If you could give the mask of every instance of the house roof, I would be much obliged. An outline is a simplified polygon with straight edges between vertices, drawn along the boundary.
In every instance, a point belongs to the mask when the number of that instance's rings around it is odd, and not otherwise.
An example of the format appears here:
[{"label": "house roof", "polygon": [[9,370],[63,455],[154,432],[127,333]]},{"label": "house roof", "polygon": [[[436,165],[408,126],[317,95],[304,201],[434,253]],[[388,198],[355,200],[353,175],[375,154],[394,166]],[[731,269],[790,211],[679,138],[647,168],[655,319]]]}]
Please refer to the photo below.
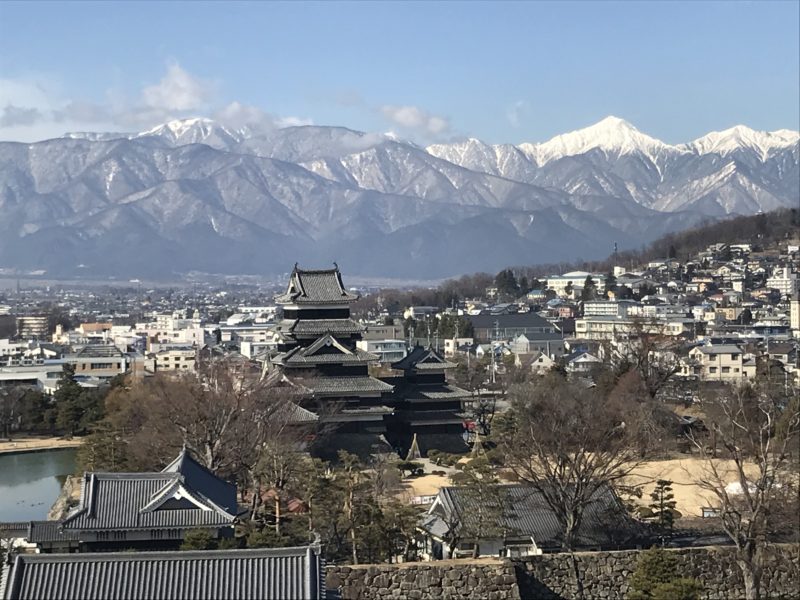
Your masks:
[{"label": "house roof", "polygon": [[82,358],[101,358],[122,357],[123,353],[118,348],[112,344],[89,344],[83,348],[77,353],[77,357]]},{"label": "house roof", "polygon": [[295,265],[288,284],[287,291],[283,294],[275,296],[275,301],[279,304],[340,304],[353,302],[358,299],[358,295],[350,293],[344,288],[338,266],[333,269],[323,270],[301,270]]},{"label": "house roof", "polygon": [[322,376],[318,378],[299,379],[292,379],[293,382],[303,386],[314,394],[327,395],[356,395],[360,393],[381,392],[381,393],[393,391],[393,386],[385,383],[376,378],[367,376]]},{"label": "house roof", "polygon": [[421,346],[417,346],[403,358],[391,365],[393,369],[406,370],[441,370],[455,367],[455,364],[447,361],[431,348],[426,348]]},{"label": "house roof", "polygon": [[278,323],[275,328],[276,332],[283,333],[294,336],[311,336],[315,337],[329,332],[338,336],[350,335],[362,332],[363,327],[352,319],[296,319],[294,320],[283,320]]},{"label": "house roof", "polygon": [[317,599],[325,597],[325,581],[324,560],[315,546],[290,548],[216,551],[56,554],[19,554],[10,576],[6,598],[10,600],[41,599],[62,600],[189,600],[249,598],[272,599]]},{"label": "house roof", "polygon": [[[547,334],[543,332],[555,331],[555,326],[534,312],[507,314],[491,315],[471,315],[467,317],[475,329],[491,329],[497,327],[501,329],[510,328],[543,328],[542,336]],[[532,339],[542,339],[537,334]]]},{"label": "house roof", "polygon": [[[500,523],[510,537],[533,538],[539,547],[548,548],[560,546],[562,528],[555,514],[539,491],[529,484],[498,485],[505,499],[505,508],[497,511],[502,513]],[[595,493],[592,500],[586,508],[575,538],[578,546],[595,546],[607,544],[612,541],[609,536],[610,531],[617,537],[633,537],[638,533],[638,529],[625,510],[615,493],[607,486],[601,486]],[[433,533],[441,531],[443,523],[451,522],[451,514],[463,526],[468,525],[471,530],[480,529],[479,495],[471,492],[469,487],[445,487],[440,490],[437,502],[431,508],[422,527]],[[484,506],[488,500],[484,497],[482,501]]]},{"label": "house roof", "polygon": [[308,347],[296,347],[285,353],[275,358],[274,363],[290,366],[312,366],[318,364],[361,364],[380,360],[379,356],[359,349],[351,350],[342,344],[329,333],[324,335]]},{"label": "house roof", "polygon": [[237,515],[236,486],[222,480],[199,464],[184,450],[164,471],[156,473],[85,473],[82,483],[80,504],[77,509],[62,521],[63,529],[87,530],[183,528],[207,526],[230,526]]},{"label": "house roof", "polygon": [[698,347],[701,352],[705,354],[741,354],[744,352],[738,346],[731,344],[719,344],[721,345],[700,346]]},{"label": "house roof", "polygon": [[235,514],[237,509],[236,486],[220,478],[197,461],[184,447],[179,455],[161,471],[165,473],[176,473],[182,475],[185,485],[201,493],[227,512]]}]

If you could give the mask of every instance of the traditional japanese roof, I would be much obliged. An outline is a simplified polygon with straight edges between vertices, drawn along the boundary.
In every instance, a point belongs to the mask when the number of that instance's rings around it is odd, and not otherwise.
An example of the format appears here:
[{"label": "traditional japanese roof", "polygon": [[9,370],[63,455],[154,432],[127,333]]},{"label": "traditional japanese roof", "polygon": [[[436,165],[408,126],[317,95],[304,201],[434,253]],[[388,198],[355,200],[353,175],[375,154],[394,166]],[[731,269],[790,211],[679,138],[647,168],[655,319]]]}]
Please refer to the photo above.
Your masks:
[{"label": "traditional japanese roof", "polygon": [[183,448],[179,455],[161,471],[165,473],[176,473],[181,475],[185,485],[197,491],[223,509],[230,513],[235,514],[237,509],[236,486],[220,478],[193,458],[190,452]]},{"label": "traditional japanese roof", "polygon": [[25,539],[30,543],[42,543],[66,541],[79,541],[79,532],[72,530],[64,530],[60,521],[30,521]]},{"label": "traditional japanese roof", "polygon": [[438,353],[431,348],[425,348],[421,346],[416,346],[413,350],[402,359],[392,364],[392,368],[406,371],[409,370],[441,370],[455,367],[456,365],[443,359]]},{"label": "traditional japanese roof", "polygon": [[[497,507],[503,528],[508,532],[506,537],[532,538],[541,549],[559,547],[563,528],[540,492],[531,485],[518,484],[498,486],[505,496],[505,509]],[[630,518],[615,493],[607,486],[602,486],[594,495],[593,500],[586,508],[576,536],[576,545],[585,547],[600,546],[612,543],[608,533],[612,533],[620,541],[637,536],[639,530]],[[481,524],[476,521],[479,517],[478,497],[466,487],[446,487],[441,489],[422,526],[436,536],[443,523],[455,518],[461,523],[468,523],[473,531]]]},{"label": "traditional japanese roof", "polygon": [[463,423],[463,417],[451,410],[419,411],[421,410],[406,411],[398,410],[396,414],[398,419],[410,425],[427,425],[458,424]]},{"label": "traditional japanese roof", "polygon": [[296,337],[317,337],[326,333],[331,333],[336,336],[347,336],[363,332],[363,327],[352,319],[300,319],[290,320],[284,319],[275,326],[275,331],[279,333]]},{"label": "traditional japanese roof", "polygon": [[275,301],[279,304],[338,304],[351,303],[358,299],[358,295],[349,293],[343,286],[341,275],[337,265],[334,269],[324,270],[301,270],[295,265],[288,284],[287,291],[283,294],[275,296]]},{"label": "traditional japanese roof", "polygon": [[63,520],[62,526],[66,529],[83,531],[94,530],[121,530],[231,526],[237,514],[236,487],[220,479],[199,464],[184,450],[164,471],[157,473],[85,473],[83,478],[80,503],[77,509]]},{"label": "traditional japanese roof", "polygon": [[326,334],[308,347],[297,347],[275,358],[273,362],[287,366],[313,366],[319,364],[363,364],[379,360],[380,356],[358,349],[353,351],[340,343],[330,334]]},{"label": "traditional japanese roof", "polygon": [[10,576],[6,598],[10,600],[46,599],[51,600],[190,600],[256,598],[268,600],[321,599],[326,595],[324,561],[317,546],[291,548],[214,551],[53,554],[19,554]]},{"label": "traditional japanese roof", "polygon": [[393,391],[393,386],[385,383],[376,378],[367,376],[322,376],[318,378],[295,379],[294,382],[306,388],[315,395],[330,396],[345,396],[376,392],[385,393]]},{"label": "traditional japanese roof", "polygon": [[471,397],[471,393],[456,386],[448,384],[439,384],[435,385],[424,385],[414,386],[405,397],[406,400],[413,402],[435,402],[443,400],[451,400],[466,399]]}]

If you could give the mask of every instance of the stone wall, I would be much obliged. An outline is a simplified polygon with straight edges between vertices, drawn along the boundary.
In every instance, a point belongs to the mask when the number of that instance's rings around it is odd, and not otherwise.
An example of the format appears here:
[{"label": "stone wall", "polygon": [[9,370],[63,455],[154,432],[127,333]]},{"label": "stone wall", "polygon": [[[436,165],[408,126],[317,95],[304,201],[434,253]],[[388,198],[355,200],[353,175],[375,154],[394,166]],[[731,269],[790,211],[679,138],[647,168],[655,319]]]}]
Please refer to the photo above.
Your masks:
[{"label": "stone wall", "polygon": [[439,561],[418,563],[347,566],[328,566],[326,583],[330,597],[346,600],[355,599],[382,599],[399,598],[420,600],[454,598],[489,600],[520,600],[515,566],[508,561],[481,559],[482,560]]},{"label": "stone wall", "polygon": [[[388,565],[330,566],[327,572],[327,585],[332,597],[339,597],[344,600],[402,598],[425,600],[433,598],[478,598],[490,600],[534,599],[538,600],[567,599],[578,597],[575,574],[576,568],[582,582],[584,597],[588,599],[623,600],[628,592],[628,577],[635,570],[639,552],[635,551],[575,553],[574,558],[566,554],[550,554],[512,561],[491,559],[442,561]],[[744,597],[742,577],[734,560],[733,549],[725,546],[673,550],[683,575],[699,579],[705,588],[704,597],[710,600],[725,600]],[[773,547],[762,582],[762,597],[777,598],[800,598],[800,550],[799,546],[782,545]]]},{"label": "stone wall", "polygon": [[[545,600],[578,597],[578,592],[574,573],[577,566],[585,597],[612,600],[624,600],[628,591],[628,577],[636,568],[639,552],[634,551],[575,553],[575,563],[568,554],[549,554],[515,561],[521,597]],[[744,589],[741,574],[734,560],[733,549],[728,546],[671,550],[678,560],[680,572],[685,576],[698,579],[704,587],[704,597],[713,600],[725,600],[744,597]],[[772,598],[794,598],[800,596],[800,553],[797,546],[774,546],[762,582],[762,596]]]}]

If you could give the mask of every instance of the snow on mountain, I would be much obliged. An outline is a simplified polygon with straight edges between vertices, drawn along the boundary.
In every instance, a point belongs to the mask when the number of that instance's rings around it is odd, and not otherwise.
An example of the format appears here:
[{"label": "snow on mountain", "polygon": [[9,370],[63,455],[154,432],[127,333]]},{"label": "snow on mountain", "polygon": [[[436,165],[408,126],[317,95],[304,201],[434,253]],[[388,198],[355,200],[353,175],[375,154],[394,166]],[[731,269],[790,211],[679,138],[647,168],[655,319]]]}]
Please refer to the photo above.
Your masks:
[{"label": "snow on mountain", "polygon": [[800,195],[800,136],[794,131],[759,132],[740,126],[674,147],[645,134],[621,119],[610,117],[590,127],[559,136],[541,144],[493,145],[474,139],[424,148],[386,134],[361,132],[341,127],[303,126],[249,130],[202,118],[172,121],[138,134],[76,133],[33,144],[0,143],[0,267],[35,268],[69,275],[77,264],[90,265],[95,272],[119,275],[168,275],[185,271],[275,273],[298,260],[319,265],[338,258],[354,274],[436,277],[519,264],[606,255],[616,241],[621,248],[639,246],[664,233],[691,226],[704,219],[797,206]]},{"label": "snow on mountain", "polygon": [[556,136],[548,141],[540,144],[523,143],[518,147],[540,166],[544,165],[551,161],[567,156],[574,156],[586,153],[594,149],[598,149],[610,155],[617,157],[622,155],[638,153],[648,157],[654,163],[658,156],[666,151],[681,152],[679,148],[664,143],[641,132],[628,122],[617,117],[609,116],[597,123],[586,128]]},{"label": "snow on mountain", "polygon": [[746,149],[754,151],[760,155],[762,162],[777,150],[781,150],[797,144],[800,139],[800,132],[784,129],[771,132],[757,131],[742,125],[737,126],[718,132],[712,132],[685,145],[684,147],[699,154],[716,154],[725,155],[739,150]]}]

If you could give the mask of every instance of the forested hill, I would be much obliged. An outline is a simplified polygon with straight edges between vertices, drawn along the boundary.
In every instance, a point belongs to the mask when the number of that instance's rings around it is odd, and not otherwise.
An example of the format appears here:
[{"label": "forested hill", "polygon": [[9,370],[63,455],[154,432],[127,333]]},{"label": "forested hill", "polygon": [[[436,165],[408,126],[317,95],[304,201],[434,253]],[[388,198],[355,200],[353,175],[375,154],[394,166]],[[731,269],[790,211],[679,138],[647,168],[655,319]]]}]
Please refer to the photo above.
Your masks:
[{"label": "forested hill", "polygon": [[628,266],[635,269],[654,259],[673,257],[685,260],[715,243],[736,244],[752,244],[755,250],[771,250],[792,240],[800,240],[800,209],[792,208],[773,211],[750,216],[741,216],[712,222],[678,232],[665,235],[657,239],[643,249],[613,253],[603,260],[570,262],[529,266],[518,266],[513,268],[513,272],[529,276],[540,276],[577,270],[605,272],[615,265]]}]

